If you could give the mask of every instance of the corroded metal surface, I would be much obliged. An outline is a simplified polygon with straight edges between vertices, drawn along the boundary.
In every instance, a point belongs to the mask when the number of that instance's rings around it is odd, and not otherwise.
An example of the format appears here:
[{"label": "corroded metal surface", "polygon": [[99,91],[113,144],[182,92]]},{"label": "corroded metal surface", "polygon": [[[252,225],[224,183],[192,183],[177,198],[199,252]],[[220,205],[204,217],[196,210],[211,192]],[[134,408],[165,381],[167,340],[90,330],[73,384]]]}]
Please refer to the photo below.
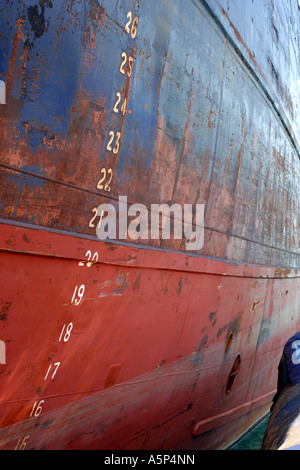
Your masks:
[{"label": "corroded metal surface", "polygon": [[[99,2],[84,2],[6,2],[1,8],[2,24],[1,28],[2,74],[7,86],[7,106],[1,106],[1,193],[3,218],[94,236],[96,231],[88,225],[93,216],[92,210],[104,200],[114,200],[120,195],[126,195],[131,203],[137,202],[148,205],[168,201],[180,203],[205,203],[206,239],[202,254],[232,260],[287,267],[296,267],[299,250],[299,219],[294,217],[299,213],[299,160],[296,149],[263,90],[251,72],[244,64],[201,2],[156,2],[155,6],[147,1]],[[293,33],[283,31],[290,67],[282,66],[281,75],[294,84],[295,67],[299,71],[299,59]],[[135,39],[124,31],[128,12],[132,10],[140,18]],[[96,190],[104,169],[113,171],[110,191]],[[111,131],[121,133],[119,153],[106,150]],[[127,113],[113,111],[118,91],[122,96],[119,106],[127,99]],[[253,18],[253,24],[259,25],[260,15],[269,13],[261,6]],[[123,51],[128,55],[124,74],[120,73]],[[291,99],[296,117],[289,122],[298,124],[297,101]],[[294,5],[294,29],[299,21],[299,13]],[[248,23],[242,8],[238,21]],[[174,248],[173,244],[163,241],[161,247]],[[129,57],[133,59],[131,77],[129,73]],[[266,66],[267,56],[258,57]]]},{"label": "corroded metal surface", "polygon": [[[1,284],[0,339],[6,355],[0,366],[1,448],[70,448],[177,449],[225,448],[266,412],[276,386],[276,370],[283,344],[299,327],[299,45],[299,12],[297,2],[254,2],[179,0],[86,0],[14,0],[2,2],[0,9],[0,78],[6,85],[6,105],[0,105]],[[148,206],[155,203],[205,204],[205,234],[202,252],[186,253],[183,240],[145,240],[102,242],[96,238],[95,208],[104,201],[116,205],[120,194],[128,197],[128,204],[139,203]]]}]

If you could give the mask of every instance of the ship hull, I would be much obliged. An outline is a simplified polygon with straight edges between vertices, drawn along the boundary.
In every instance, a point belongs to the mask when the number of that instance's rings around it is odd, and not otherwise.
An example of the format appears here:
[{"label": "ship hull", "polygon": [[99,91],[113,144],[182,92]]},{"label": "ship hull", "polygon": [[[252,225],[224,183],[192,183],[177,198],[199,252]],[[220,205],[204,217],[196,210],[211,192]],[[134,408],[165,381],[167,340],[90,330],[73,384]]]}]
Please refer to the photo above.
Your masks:
[{"label": "ship hull", "polygon": [[[1,234],[2,289],[6,294],[7,302],[2,307],[8,364],[2,366],[1,380],[6,384],[1,405],[2,425],[0,444],[2,448],[16,448],[25,439],[24,445],[37,449],[188,449],[225,448],[268,412],[271,400],[276,391],[277,369],[282,351],[282,339],[295,324],[290,306],[296,301],[299,290],[299,279],[294,271],[231,263],[94,241],[40,230],[4,225]],[[79,305],[73,305],[71,299],[76,285],[85,285],[87,294]],[[87,262],[79,264],[88,250],[97,251],[102,260],[88,267]],[[230,388],[228,380],[237,356],[241,358],[238,371]],[[66,326],[70,324],[74,325],[68,336]],[[33,304],[39,309],[40,315],[36,314]],[[274,325],[280,324],[280,332]]]},{"label": "ship hull", "polygon": [[[133,1],[14,0],[1,6],[1,78],[6,88],[6,103],[0,105],[1,160],[0,305],[0,449],[198,450],[228,448],[267,413],[276,390],[278,365],[285,341],[300,329],[299,216],[299,109],[292,84],[298,78],[297,7],[279,1],[282,11],[269,0],[269,7],[252,5],[242,13],[232,1]],[[187,251],[188,238],[163,237],[163,226],[158,238],[109,237],[100,241],[97,230],[101,228],[103,203],[114,207],[120,224],[120,196],[130,206],[138,203],[149,210],[152,204],[204,205],[204,241],[199,250]],[[267,47],[261,48],[263,38]]]}]

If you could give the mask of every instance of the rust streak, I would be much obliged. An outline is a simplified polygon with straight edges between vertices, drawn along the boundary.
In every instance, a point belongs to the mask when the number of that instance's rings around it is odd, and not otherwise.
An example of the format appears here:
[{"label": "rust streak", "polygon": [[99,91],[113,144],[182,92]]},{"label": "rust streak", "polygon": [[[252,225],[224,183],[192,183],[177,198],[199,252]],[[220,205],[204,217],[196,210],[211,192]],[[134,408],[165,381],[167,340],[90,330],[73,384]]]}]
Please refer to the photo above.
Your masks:
[{"label": "rust streak", "polygon": [[259,71],[261,75],[263,75],[261,70],[254,56],[251,52],[250,50],[243,39],[238,31],[231,21],[229,17],[223,8],[222,7],[222,12],[223,14],[228,20],[230,24],[230,25],[234,31],[235,35],[238,40],[244,47],[247,51],[250,59],[255,65]]}]

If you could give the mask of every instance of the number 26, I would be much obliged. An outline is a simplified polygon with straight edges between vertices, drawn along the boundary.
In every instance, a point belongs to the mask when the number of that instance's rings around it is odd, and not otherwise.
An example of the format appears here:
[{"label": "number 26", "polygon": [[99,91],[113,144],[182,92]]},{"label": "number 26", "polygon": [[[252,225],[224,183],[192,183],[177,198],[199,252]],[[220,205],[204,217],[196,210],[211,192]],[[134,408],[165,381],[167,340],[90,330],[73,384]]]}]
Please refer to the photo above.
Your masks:
[{"label": "number 26", "polygon": [[125,27],[125,31],[129,34],[131,34],[131,36],[133,39],[135,38],[137,33],[138,17],[135,17],[133,21],[131,29],[130,30],[131,21],[132,23],[132,18],[133,16],[131,11],[129,11],[127,15],[128,21]]}]

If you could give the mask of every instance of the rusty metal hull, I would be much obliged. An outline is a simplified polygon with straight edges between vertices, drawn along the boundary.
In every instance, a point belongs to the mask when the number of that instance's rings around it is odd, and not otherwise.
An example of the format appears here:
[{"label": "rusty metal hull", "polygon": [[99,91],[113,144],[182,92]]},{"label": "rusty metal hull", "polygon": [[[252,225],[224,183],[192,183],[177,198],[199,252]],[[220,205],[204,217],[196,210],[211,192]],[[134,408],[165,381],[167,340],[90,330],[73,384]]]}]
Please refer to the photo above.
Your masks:
[{"label": "rusty metal hull", "polygon": [[[299,14],[296,2],[241,2],[227,1],[67,0],[13,0],[0,6],[1,79],[6,85],[6,104],[0,105],[1,206],[0,313],[0,449],[226,449],[267,412],[276,389],[277,367],[285,340],[300,329],[299,212],[299,55]],[[119,196],[126,196],[129,204],[205,204],[204,245],[200,252],[186,252],[184,240],[150,239],[101,241],[96,237],[97,205],[108,202],[116,207]]]}]

